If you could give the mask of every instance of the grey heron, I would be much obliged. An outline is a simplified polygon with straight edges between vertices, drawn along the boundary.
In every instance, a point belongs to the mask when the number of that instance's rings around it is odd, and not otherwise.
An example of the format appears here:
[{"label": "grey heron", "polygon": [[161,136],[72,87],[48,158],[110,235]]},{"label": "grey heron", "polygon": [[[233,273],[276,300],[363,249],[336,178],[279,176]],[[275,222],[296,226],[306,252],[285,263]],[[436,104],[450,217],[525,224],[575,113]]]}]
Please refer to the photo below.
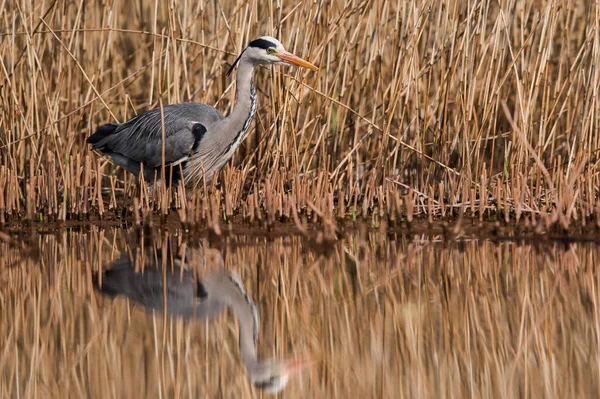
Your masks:
[{"label": "grey heron", "polygon": [[187,186],[195,185],[202,181],[209,182],[213,177],[231,158],[246,136],[257,109],[257,99],[253,76],[255,67],[262,64],[293,65],[318,70],[316,66],[285,50],[282,44],[275,37],[263,36],[249,43],[232,65],[227,74],[239,63],[236,79],[236,102],[230,115],[226,118],[215,108],[206,104],[192,102],[167,105],[162,108],[163,119],[161,119],[161,109],[157,107],[135,117],[124,123],[111,123],[102,125],[86,140],[93,148],[110,157],[113,163],[123,168],[138,177],[143,166],[143,177],[151,184],[155,178],[160,179],[162,164],[162,140],[163,136],[162,120],[164,121],[164,159],[166,170],[164,182],[174,184],[182,178]]},{"label": "grey heron", "polygon": [[166,314],[190,319],[211,320],[221,313],[226,307],[230,307],[238,319],[239,329],[239,350],[248,376],[254,386],[268,393],[277,393],[285,387],[290,376],[296,374],[311,363],[308,358],[304,358],[285,361],[260,361],[257,356],[257,344],[260,320],[258,310],[253,300],[246,290],[238,275],[224,269],[223,259],[219,251],[210,248],[206,252],[206,261],[204,269],[208,269],[201,281],[197,281],[188,265],[189,249],[183,258],[175,255],[170,251],[166,254],[166,273],[163,275],[161,250],[152,248],[144,258],[144,271],[135,272],[136,256],[132,260],[127,254],[113,262],[110,268],[103,271],[101,278],[94,276],[94,283],[102,293],[112,296],[122,295],[148,308],[164,312],[165,298],[163,294],[166,290]]}]

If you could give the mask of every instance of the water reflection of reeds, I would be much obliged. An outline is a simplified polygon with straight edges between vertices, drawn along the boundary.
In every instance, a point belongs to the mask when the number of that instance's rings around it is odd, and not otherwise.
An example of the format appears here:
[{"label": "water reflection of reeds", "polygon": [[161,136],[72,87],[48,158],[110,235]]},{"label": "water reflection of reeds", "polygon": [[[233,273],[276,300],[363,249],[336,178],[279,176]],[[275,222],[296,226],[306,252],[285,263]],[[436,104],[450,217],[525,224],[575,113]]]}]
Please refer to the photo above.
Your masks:
[{"label": "water reflection of reeds", "polygon": [[108,299],[94,291],[91,276],[128,251],[140,251],[142,239],[154,240],[161,245],[217,246],[223,250],[226,268],[237,272],[261,310],[260,354],[282,358],[295,353],[311,353],[318,362],[285,389],[286,397],[596,397],[600,394],[599,353],[597,247],[586,243],[554,244],[477,241],[442,242],[428,237],[379,236],[379,232],[352,232],[326,250],[314,251],[303,237],[264,238],[259,236],[234,236],[218,242],[159,231],[146,238],[133,231],[91,228],[87,231],[67,231],[30,237],[27,249],[15,242],[0,243],[0,396],[91,397],[250,397],[259,395],[244,376],[239,359],[236,322],[230,312],[209,324],[188,322],[155,314],[123,298]]}]

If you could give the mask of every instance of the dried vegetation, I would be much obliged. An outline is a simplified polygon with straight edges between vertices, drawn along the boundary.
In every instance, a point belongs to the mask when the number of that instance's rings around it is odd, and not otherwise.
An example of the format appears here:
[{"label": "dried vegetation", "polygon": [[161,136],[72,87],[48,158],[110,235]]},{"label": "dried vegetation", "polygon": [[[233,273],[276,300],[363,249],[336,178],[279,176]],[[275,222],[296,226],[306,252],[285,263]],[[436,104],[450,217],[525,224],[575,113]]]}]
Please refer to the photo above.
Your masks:
[{"label": "dried vegetation", "polygon": [[[11,1],[0,3],[0,224],[16,220],[82,220],[125,216],[142,223],[152,215],[177,214],[186,224],[214,224],[237,216],[245,221],[286,219],[333,220],[337,218],[381,217],[393,222],[426,215],[431,219],[462,215],[520,221],[524,218],[565,229],[597,223],[600,218],[598,159],[600,132],[600,11],[597,3],[562,0],[374,2],[370,1],[281,3],[233,0],[217,2],[135,2],[117,1],[71,2],[59,0],[44,2]],[[102,123],[125,120],[158,104],[199,101],[214,105],[227,115],[234,101],[233,81],[223,74],[246,42],[265,33],[278,36],[287,48],[323,67],[318,73],[282,68],[263,69],[258,72],[259,108],[252,132],[211,191],[202,186],[190,194],[176,188],[154,190],[150,196],[142,185],[87,150],[84,139]]]}]

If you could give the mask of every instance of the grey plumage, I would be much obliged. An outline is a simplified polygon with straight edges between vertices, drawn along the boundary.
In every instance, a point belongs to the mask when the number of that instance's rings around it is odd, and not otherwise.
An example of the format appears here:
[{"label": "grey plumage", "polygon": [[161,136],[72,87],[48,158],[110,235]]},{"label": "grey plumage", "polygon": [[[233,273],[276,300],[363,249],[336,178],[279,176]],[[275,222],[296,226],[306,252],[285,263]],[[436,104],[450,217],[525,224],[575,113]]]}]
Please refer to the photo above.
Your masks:
[{"label": "grey plumage", "polygon": [[[240,61],[236,78],[236,103],[230,115],[225,117],[213,107],[199,103],[185,103],[163,106],[165,147],[165,164],[168,168],[167,177],[172,175],[175,180],[180,178],[180,170],[188,186],[198,184],[203,180],[210,181],[217,172],[229,161],[246,136],[257,109],[257,101],[253,78],[255,67],[261,64],[289,64],[302,66],[316,70],[315,66],[287,52],[279,41],[271,37],[265,36],[251,42],[238,58],[232,67]],[[154,108],[122,124],[103,124],[87,141],[95,149],[110,157],[115,164],[139,177],[142,164],[145,179],[152,183],[156,177],[160,179],[162,163],[162,128],[160,108]]]},{"label": "grey plumage", "polygon": [[168,251],[166,255],[166,279],[163,279],[162,266],[162,254],[160,250],[156,250],[156,254],[151,253],[153,249],[149,247],[149,254],[144,257],[144,267],[143,272],[136,272],[135,265],[141,259],[135,255],[132,259],[126,254],[112,263],[110,269],[103,271],[101,286],[97,277],[94,281],[102,293],[113,296],[122,295],[148,308],[164,312],[164,295],[166,291],[167,303],[166,312],[173,316],[178,316],[190,319],[209,320],[215,317],[224,310],[226,303],[218,299],[218,295],[209,295],[208,286],[214,287],[213,283],[218,276],[228,276],[219,263],[217,271],[202,281],[197,281],[192,271],[188,266],[186,258],[182,259]]},{"label": "grey plumage", "polygon": [[[160,108],[155,108],[137,116],[125,123],[118,125],[113,134],[106,137],[101,141],[94,144],[94,148],[109,148],[113,151],[137,162],[143,162],[148,168],[156,168],[161,166],[162,137],[161,116]],[[172,163],[188,155],[195,141],[192,131],[195,124],[199,123],[209,125],[224,118],[216,109],[205,104],[197,103],[183,103],[179,104],[167,105],[163,107],[166,145],[165,163]],[[195,121],[202,114],[201,121]]]},{"label": "grey plumage", "polygon": [[[93,145],[92,149],[99,149],[105,154],[111,157],[114,163],[133,174],[137,177],[143,163],[145,180],[154,182],[155,173],[159,172],[162,165],[162,133],[161,112],[160,108],[154,108],[122,124],[111,124],[115,131],[94,142],[91,137],[87,141]],[[200,144],[193,133],[199,124],[205,132],[207,127],[224,118],[216,109],[205,104],[199,103],[182,103],[163,106],[165,146],[165,162],[167,166],[180,164],[185,168],[193,148],[198,148]]]}]

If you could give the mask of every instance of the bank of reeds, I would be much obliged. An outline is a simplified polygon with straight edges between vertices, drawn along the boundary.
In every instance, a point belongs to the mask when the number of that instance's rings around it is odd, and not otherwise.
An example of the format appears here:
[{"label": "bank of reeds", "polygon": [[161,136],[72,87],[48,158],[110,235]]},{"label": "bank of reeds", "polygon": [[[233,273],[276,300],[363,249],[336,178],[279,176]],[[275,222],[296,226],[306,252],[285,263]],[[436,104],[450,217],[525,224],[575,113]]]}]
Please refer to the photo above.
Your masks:
[{"label": "bank of reeds", "polygon": [[[0,15],[0,224],[13,220],[54,220],[129,217],[141,223],[151,215],[179,214],[184,223],[213,223],[237,215],[246,220],[281,219],[382,217],[394,221],[425,215],[432,219],[464,215],[508,220],[541,219],[564,228],[600,221],[598,151],[600,136],[600,13],[597,2],[553,1],[421,1],[413,2],[359,1],[303,2],[287,5],[236,0],[217,2],[55,2],[3,2]],[[227,115],[234,101],[234,81],[223,73],[248,41],[263,34],[278,36],[287,48],[322,67],[319,72],[280,68],[262,68],[258,73],[259,109],[250,135],[220,177],[218,188],[211,191],[199,186],[195,193],[159,189],[149,195],[142,185],[88,150],[84,139],[102,123],[125,120],[160,103],[199,101],[214,105]]]}]

